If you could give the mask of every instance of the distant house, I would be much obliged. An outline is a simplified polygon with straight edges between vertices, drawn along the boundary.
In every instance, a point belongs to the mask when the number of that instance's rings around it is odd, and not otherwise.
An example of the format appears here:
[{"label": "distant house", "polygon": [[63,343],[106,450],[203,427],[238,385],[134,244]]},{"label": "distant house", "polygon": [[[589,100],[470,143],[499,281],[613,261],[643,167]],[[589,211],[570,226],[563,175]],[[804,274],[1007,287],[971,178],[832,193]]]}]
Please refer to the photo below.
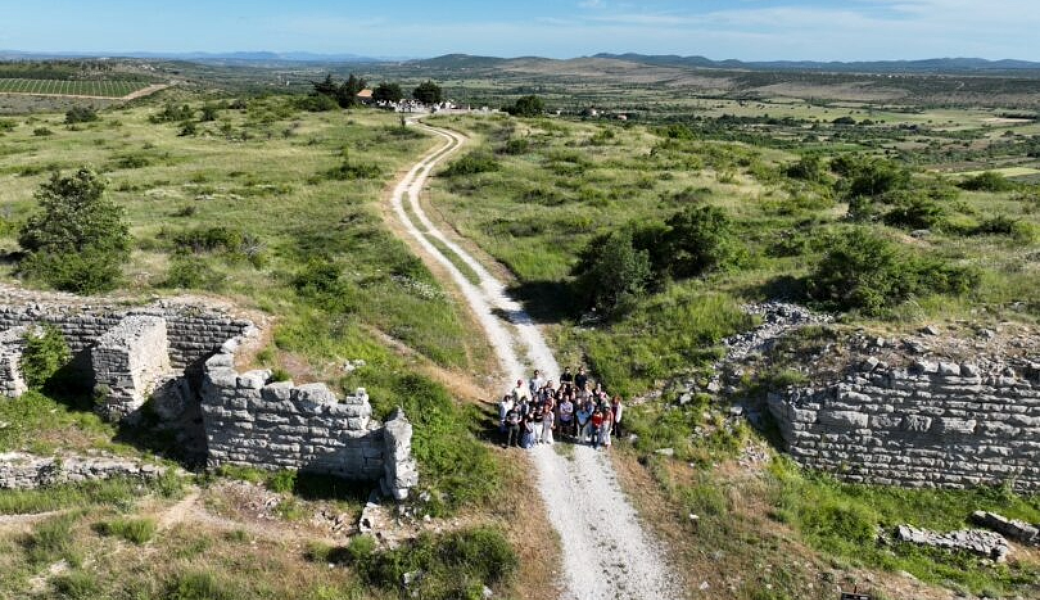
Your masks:
[{"label": "distant house", "polygon": [[369,89],[362,89],[356,96],[359,103],[367,105],[374,102],[373,94],[373,90]]}]

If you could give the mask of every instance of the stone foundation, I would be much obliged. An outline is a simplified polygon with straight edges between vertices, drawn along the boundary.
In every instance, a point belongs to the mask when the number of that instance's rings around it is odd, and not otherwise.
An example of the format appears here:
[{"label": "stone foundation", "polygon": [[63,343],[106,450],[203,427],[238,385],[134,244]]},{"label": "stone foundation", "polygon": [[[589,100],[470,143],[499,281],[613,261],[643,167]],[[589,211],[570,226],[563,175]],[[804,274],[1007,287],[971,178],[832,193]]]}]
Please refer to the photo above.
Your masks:
[{"label": "stone foundation", "polygon": [[43,457],[20,453],[0,454],[0,489],[33,489],[54,485],[115,478],[128,478],[155,479],[165,471],[162,467],[114,457],[83,457],[79,456]]},{"label": "stone foundation", "polygon": [[868,360],[836,384],[821,387],[789,390],[769,395],[769,410],[778,422],[787,450],[795,461],[807,467],[828,471],[847,481],[915,487],[960,488],[1011,483],[1018,492],[1040,491],[1040,369],[1033,362],[987,374],[974,364],[919,361],[909,368],[890,368],[876,360]]}]

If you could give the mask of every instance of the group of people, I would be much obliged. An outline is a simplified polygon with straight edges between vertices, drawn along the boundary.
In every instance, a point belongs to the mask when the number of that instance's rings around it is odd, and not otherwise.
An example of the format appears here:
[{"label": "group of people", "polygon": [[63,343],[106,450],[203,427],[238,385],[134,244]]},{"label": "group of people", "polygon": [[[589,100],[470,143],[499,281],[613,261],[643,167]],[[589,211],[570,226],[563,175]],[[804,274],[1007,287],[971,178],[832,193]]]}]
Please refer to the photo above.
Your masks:
[{"label": "group of people", "polygon": [[539,444],[554,444],[557,435],[577,443],[590,444],[595,448],[610,447],[612,437],[620,436],[623,413],[622,398],[616,395],[611,398],[600,383],[592,384],[583,366],[574,374],[568,366],[561,375],[559,385],[543,377],[537,369],[529,381],[518,380],[515,387],[503,397],[499,404],[500,429],[505,439],[505,447],[531,448]]}]

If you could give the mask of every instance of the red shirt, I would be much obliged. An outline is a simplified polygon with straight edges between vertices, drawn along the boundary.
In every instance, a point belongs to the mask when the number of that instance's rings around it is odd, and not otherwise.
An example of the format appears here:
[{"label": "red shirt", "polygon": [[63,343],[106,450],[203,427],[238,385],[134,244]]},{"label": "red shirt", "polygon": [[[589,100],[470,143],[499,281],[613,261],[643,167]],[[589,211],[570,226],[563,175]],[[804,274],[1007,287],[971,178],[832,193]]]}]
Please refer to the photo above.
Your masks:
[{"label": "red shirt", "polygon": [[604,419],[602,413],[597,411],[591,418],[592,426],[599,428],[603,423]]}]

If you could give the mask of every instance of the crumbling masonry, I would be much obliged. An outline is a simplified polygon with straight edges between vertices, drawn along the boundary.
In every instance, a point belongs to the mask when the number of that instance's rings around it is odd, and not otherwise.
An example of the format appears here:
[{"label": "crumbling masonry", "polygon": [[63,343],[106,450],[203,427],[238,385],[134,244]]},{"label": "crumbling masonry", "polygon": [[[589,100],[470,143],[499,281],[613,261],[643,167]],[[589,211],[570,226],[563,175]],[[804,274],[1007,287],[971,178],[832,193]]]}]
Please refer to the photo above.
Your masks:
[{"label": "crumbling masonry", "polygon": [[76,372],[94,389],[98,412],[109,419],[136,422],[147,401],[165,426],[179,428],[186,446],[195,446],[208,465],[237,464],[271,469],[290,468],[356,480],[379,481],[384,493],[402,500],[417,483],[417,469],[410,450],[412,426],[400,410],[386,425],[372,418],[372,409],[364,389],[341,400],[323,384],[294,386],[291,382],[273,382],[269,371],[237,372],[234,367],[235,353],[244,341],[259,332],[251,321],[233,318],[226,311],[192,302],[164,301],[137,308],[93,303],[65,294],[32,294],[17,289],[0,287],[0,394],[15,398],[27,390],[20,368],[25,336],[29,329],[49,324],[62,332],[74,356],[67,368]]}]

